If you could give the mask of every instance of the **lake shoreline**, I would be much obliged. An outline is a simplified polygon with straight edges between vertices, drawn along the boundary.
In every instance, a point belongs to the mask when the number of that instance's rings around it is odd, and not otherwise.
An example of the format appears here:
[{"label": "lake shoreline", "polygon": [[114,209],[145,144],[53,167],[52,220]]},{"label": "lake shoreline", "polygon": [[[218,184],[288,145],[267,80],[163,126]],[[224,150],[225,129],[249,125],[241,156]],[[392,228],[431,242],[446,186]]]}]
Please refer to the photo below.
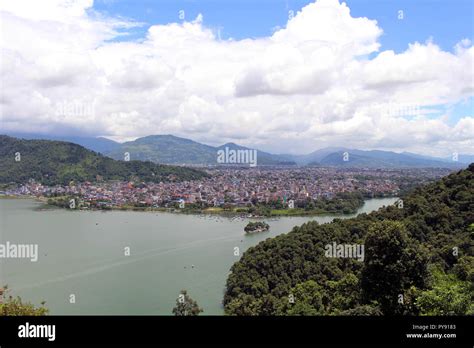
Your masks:
[{"label": "lake shoreline", "polygon": [[45,211],[57,209],[62,210],[89,211],[105,212],[112,211],[145,212],[155,213],[160,212],[182,215],[210,215],[227,217],[231,218],[235,217],[259,219],[279,217],[321,217],[330,215],[344,217],[356,214],[364,205],[368,201],[373,199],[388,198],[398,198],[397,196],[383,197],[377,197],[364,199],[362,204],[354,211],[348,212],[312,210],[306,211],[302,208],[288,209],[273,209],[271,214],[267,215],[255,215],[247,212],[235,211],[241,209],[247,209],[247,207],[236,207],[231,211],[220,208],[192,209],[187,208],[147,207],[134,207],[130,206],[99,208],[85,208],[69,209],[61,206],[47,203],[47,197],[25,196],[8,196],[2,195],[0,199],[30,199],[43,204],[35,210],[41,211]]}]

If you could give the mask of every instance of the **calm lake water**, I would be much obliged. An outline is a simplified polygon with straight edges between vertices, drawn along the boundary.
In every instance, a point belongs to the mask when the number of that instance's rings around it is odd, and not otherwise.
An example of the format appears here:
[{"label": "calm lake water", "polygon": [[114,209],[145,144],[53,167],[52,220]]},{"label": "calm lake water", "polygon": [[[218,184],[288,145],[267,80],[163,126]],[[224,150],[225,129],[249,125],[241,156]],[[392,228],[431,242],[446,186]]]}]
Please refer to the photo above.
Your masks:
[{"label": "calm lake water", "polygon": [[[322,223],[329,222],[336,216],[300,217],[286,217],[265,220],[270,226],[270,231],[246,236],[243,230],[249,220],[199,215],[181,215],[168,213],[79,211],[57,210],[37,211],[41,204],[31,200],[17,199],[0,199],[0,243],[39,244],[39,258],[37,262],[21,259],[0,259],[0,285],[8,284],[14,294],[38,305],[44,299],[51,314],[110,314],[145,315],[170,314],[180,290],[185,288],[204,310],[203,314],[212,315],[223,314],[222,301],[226,278],[231,266],[240,256],[234,256],[234,248],[238,246],[241,255],[248,248],[270,237],[289,232],[293,226],[312,220]],[[358,212],[368,212],[396,202],[395,198],[369,199]],[[69,303],[70,293],[75,295],[76,304]],[[126,257],[124,251],[126,247],[130,247],[131,255]]]}]

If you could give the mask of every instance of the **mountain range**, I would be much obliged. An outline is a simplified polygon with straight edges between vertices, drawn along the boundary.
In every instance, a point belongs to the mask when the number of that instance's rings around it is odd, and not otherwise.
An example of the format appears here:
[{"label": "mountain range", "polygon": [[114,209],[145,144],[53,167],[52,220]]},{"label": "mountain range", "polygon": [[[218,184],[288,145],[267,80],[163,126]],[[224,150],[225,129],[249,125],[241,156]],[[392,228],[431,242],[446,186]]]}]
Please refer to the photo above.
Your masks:
[{"label": "mountain range", "polygon": [[[215,147],[184,138],[171,135],[152,135],[121,143],[101,137],[53,136],[34,134],[13,133],[9,135],[25,139],[42,139],[66,141],[78,144],[86,148],[103,154],[117,160],[123,160],[126,153],[130,155],[131,160],[151,161],[157,163],[187,165],[216,165],[217,152],[226,148],[233,150],[250,150],[250,148],[233,143],[229,143]],[[461,168],[474,161],[474,155],[458,154],[458,161],[454,161],[450,158],[442,158],[426,156],[407,152],[398,153],[390,151],[353,149],[342,147],[328,147],[303,155],[281,154],[273,154],[257,150],[258,165],[294,165],[356,167],[387,168],[410,167],[428,167]]]},{"label": "mountain range", "polygon": [[36,139],[28,140],[15,138],[8,136],[0,135],[0,184],[19,183],[24,183],[32,179],[48,185],[67,184],[73,181],[82,182],[86,181],[109,180],[158,182],[190,180],[198,179],[208,176],[205,172],[197,169],[191,168],[158,164],[148,161],[119,161],[87,149],[80,145],[69,142]]}]

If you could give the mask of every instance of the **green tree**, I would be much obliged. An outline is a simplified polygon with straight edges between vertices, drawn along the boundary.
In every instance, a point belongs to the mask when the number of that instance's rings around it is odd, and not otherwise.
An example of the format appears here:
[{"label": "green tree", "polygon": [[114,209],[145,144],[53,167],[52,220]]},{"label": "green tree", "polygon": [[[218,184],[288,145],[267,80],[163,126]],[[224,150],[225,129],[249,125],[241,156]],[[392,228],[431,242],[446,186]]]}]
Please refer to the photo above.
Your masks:
[{"label": "green tree", "polygon": [[365,305],[357,306],[354,308],[346,310],[341,312],[340,315],[345,316],[380,316],[383,314],[380,309],[376,304],[377,303],[373,303],[370,305]]},{"label": "green tree", "polygon": [[171,312],[176,316],[196,316],[200,314],[204,310],[198,306],[197,302],[188,295],[186,290],[181,290],[180,294],[176,301],[176,305]]},{"label": "green tree", "polygon": [[226,305],[225,310],[227,315],[248,316],[256,316],[260,314],[261,310],[261,301],[257,300],[252,296],[243,294],[239,294],[241,295],[235,298],[234,298]]},{"label": "green tree", "polygon": [[9,291],[8,286],[5,285],[3,288],[0,288],[0,316],[42,316],[48,314],[49,310],[44,307],[45,302],[41,302],[41,306],[37,307],[30,303],[23,302],[20,297],[14,297],[7,294]]},{"label": "green tree", "polygon": [[337,281],[327,281],[326,286],[327,288],[325,292],[326,297],[325,299],[327,310],[330,313],[339,314],[340,311],[348,310],[357,306],[360,300],[360,282],[356,275],[352,273],[347,273],[344,277]]},{"label": "green tree", "polygon": [[282,298],[280,310],[278,310],[278,314],[283,315],[293,315],[308,316],[323,315],[324,313],[322,289],[314,280],[310,280],[303,283],[299,284],[292,288],[287,298]]},{"label": "green tree", "polygon": [[454,265],[453,270],[453,271],[457,276],[460,280],[467,281],[469,281],[474,284],[474,256],[466,255],[461,257],[460,257],[458,262]]},{"label": "green tree", "polygon": [[432,270],[432,280],[431,289],[421,292],[416,301],[416,305],[420,310],[420,315],[474,315],[474,284],[468,281],[458,280],[454,274],[446,274],[439,268]]},{"label": "green tree", "polygon": [[365,243],[365,264],[362,271],[361,284],[364,302],[369,303],[375,301],[379,303],[382,311],[386,315],[402,314],[404,310],[403,305],[403,295],[410,286],[423,287],[425,278],[427,273],[426,266],[427,259],[424,251],[417,242],[408,237],[404,223],[392,221],[382,221],[372,225],[368,232]]}]

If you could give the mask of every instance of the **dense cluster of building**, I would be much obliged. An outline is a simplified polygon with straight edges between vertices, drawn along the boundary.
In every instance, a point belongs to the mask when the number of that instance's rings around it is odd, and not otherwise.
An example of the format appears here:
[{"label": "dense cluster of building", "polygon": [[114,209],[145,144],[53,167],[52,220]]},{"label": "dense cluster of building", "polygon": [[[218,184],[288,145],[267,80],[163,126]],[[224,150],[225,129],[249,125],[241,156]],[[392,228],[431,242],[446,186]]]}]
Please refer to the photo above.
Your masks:
[{"label": "dense cluster of building", "polygon": [[200,203],[210,206],[220,206],[227,204],[238,206],[260,203],[266,203],[280,199],[284,202],[296,200],[331,198],[338,193],[359,191],[371,195],[398,195],[400,178],[416,177],[421,175],[425,178],[441,176],[429,172],[421,173],[415,170],[352,169],[318,168],[303,168],[255,168],[237,169],[233,168],[208,170],[211,177],[195,181],[150,183],[124,182],[119,181],[72,183],[66,186],[44,186],[40,183],[34,182],[19,186],[4,193],[11,195],[32,195],[40,197],[75,196],[88,205],[116,207],[128,205],[138,205],[156,207],[168,207],[178,202],[186,204]]}]

